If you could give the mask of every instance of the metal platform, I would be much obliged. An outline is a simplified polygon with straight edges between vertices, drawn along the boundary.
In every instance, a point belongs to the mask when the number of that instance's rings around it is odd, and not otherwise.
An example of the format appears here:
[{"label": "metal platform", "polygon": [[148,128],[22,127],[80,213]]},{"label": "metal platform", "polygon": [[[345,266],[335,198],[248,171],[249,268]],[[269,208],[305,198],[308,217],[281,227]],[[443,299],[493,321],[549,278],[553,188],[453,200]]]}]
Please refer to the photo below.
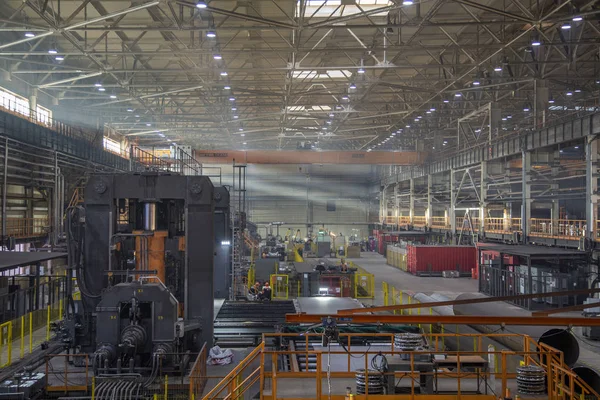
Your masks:
[{"label": "metal platform", "polygon": [[276,331],[276,326],[285,323],[285,315],[289,313],[296,313],[296,309],[293,301],[252,302],[246,301],[224,301],[215,317],[214,326],[214,333],[215,343],[221,346],[236,347],[253,345],[257,345],[260,341],[263,333],[272,333]]}]

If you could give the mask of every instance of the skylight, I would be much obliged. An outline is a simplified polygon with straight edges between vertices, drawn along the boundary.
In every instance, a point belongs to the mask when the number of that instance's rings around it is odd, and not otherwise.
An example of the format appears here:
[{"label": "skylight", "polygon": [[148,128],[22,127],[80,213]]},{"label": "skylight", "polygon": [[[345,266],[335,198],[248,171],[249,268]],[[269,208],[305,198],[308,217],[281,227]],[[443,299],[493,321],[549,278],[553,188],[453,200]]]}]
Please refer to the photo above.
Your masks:
[{"label": "skylight", "polygon": [[[314,17],[312,18],[340,17],[360,13],[361,10],[368,11],[383,7],[389,6],[393,3],[388,0],[355,0],[354,3],[359,5],[361,9],[360,9],[355,5],[342,5],[342,0],[307,0],[305,16],[307,18]],[[381,13],[373,14],[373,16],[384,16],[388,13],[383,12]],[[300,9],[299,10],[299,0],[297,6],[297,15],[299,15]]]},{"label": "skylight", "polygon": [[318,80],[341,79],[349,79],[352,75],[349,70],[328,70],[324,71],[293,71],[293,79],[310,80]]}]

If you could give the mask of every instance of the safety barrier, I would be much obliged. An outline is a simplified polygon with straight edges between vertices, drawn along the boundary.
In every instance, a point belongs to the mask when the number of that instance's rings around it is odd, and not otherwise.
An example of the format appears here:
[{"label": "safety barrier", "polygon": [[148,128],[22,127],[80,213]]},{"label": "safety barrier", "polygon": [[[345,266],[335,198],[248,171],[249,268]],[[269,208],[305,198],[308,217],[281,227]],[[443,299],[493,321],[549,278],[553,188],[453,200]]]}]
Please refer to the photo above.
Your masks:
[{"label": "safety barrier", "polygon": [[189,399],[200,398],[203,392],[206,385],[207,379],[207,348],[205,343],[202,348],[195,361],[192,367],[188,376],[189,380]]},{"label": "safety barrier", "polygon": [[382,284],[383,306],[388,306],[389,304],[389,286],[387,282],[383,281]]},{"label": "safety barrier", "polygon": [[[425,350],[405,351],[395,348],[394,333],[341,333],[338,340],[344,348],[337,346],[324,349],[310,349],[309,344],[321,340],[322,333],[305,332],[301,335],[294,333],[282,333],[264,334],[262,342],[207,394],[202,398],[206,400],[246,398],[258,388],[262,400],[297,398],[296,385],[289,385],[290,379],[302,379],[304,394],[316,399],[343,398],[348,379],[356,380],[356,368],[364,368],[366,372],[365,380],[366,398],[370,389],[369,379],[381,379],[401,385],[407,398],[438,399],[480,399],[491,400],[508,396],[509,387],[514,387],[517,367],[521,365],[537,365],[544,369],[547,377],[545,398],[552,400],[598,398],[598,394],[565,365],[561,353],[555,349],[543,344],[539,344],[529,336],[510,333],[478,334],[444,333],[423,333],[430,347]],[[406,368],[401,371],[371,372],[374,358],[383,361],[398,356],[406,361]],[[489,342],[496,341],[502,337],[506,340],[523,341],[523,351],[496,350]],[[432,352],[445,355],[442,361],[436,360],[433,370],[424,372],[419,361],[424,353],[429,357]],[[284,343],[290,341],[304,344],[303,349],[297,351],[293,345],[286,349],[266,348],[264,342]],[[472,350],[448,351],[443,343],[450,340],[456,342],[470,343]],[[298,364],[290,361],[302,356],[315,359],[313,370],[299,368]],[[379,344],[377,349],[367,349],[362,345],[352,347],[358,337],[363,344],[367,335],[369,344],[376,340]],[[429,381],[431,392],[423,395],[419,386]],[[444,394],[451,379],[453,395]],[[474,397],[473,389],[479,393]]]},{"label": "safety barrier", "polygon": [[[6,218],[6,226],[7,236],[17,238],[27,238],[44,236],[48,233],[49,227],[49,222],[48,218],[15,218]],[[0,227],[3,221],[0,218]]]},{"label": "safety barrier", "polygon": [[577,220],[559,219],[555,220],[549,219],[542,219],[532,218],[530,221],[530,236],[545,237],[549,238],[576,239],[576,240],[584,236],[587,228],[586,220]]},{"label": "safety barrier", "polygon": [[54,322],[62,318],[64,303],[62,297],[43,308],[29,313],[5,322],[0,325],[0,368],[10,366],[14,360],[22,359],[27,355],[33,352],[35,348],[44,342],[50,340],[51,334],[51,327]]},{"label": "safety barrier", "polygon": [[426,216],[413,216],[413,221],[412,225],[416,227],[425,227],[427,224],[427,220]]},{"label": "safety barrier", "polygon": [[431,217],[431,226],[432,228],[443,229],[449,229],[449,225],[448,218],[446,217],[433,216],[435,217]]},{"label": "safety barrier", "polygon": [[289,296],[289,288],[288,275],[282,274],[272,274],[270,277],[270,281],[272,293],[271,298],[274,299],[287,300]]}]

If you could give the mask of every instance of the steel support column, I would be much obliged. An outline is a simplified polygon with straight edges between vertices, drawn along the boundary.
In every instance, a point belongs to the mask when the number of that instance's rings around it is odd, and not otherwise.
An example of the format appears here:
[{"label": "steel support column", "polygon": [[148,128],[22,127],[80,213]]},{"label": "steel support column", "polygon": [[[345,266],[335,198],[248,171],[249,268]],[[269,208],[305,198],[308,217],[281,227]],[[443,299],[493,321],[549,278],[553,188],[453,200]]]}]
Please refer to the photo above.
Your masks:
[{"label": "steel support column", "polygon": [[[551,168],[551,183],[550,185],[552,195],[559,193],[559,183],[554,179],[558,177],[560,169],[560,152],[555,149],[550,160]],[[558,220],[560,217],[560,204],[558,199],[553,198],[551,205],[551,221],[552,219],[550,230],[551,234],[553,235],[558,232]]]},{"label": "steel support column", "polygon": [[596,222],[598,218],[598,140],[592,136],[588,136],[586,139],[586,194],[586,236],[593,241],[597,236],[598,232],[596,232]]},{"label": "steel support column", "polygon": [[399,224],[400,209],[399,200],[399,182],[396,182],[394,186],[394,198],[395,214],[394,212],[395,220],[395,224],[398,228]]},{"label": "steel support column", "polygon": [[412,227],[414,220],[413,222],[414,216],[414,193],[415,185],[414,178],[411,178],[410,181],[409,203],[409,212],[410,224]]},{"label": "steel support column", "polygon": [[451,232],[454,234],[456,233],[456,224],[455,211],[455,207],[457,192],[455,186],[456,186],[455,173],[454,169],[450,169],[450,195],[451,197],[450,206],[448,209],[448,216],[450,219]]},{"label": "steel support column", "polygon": [[483,237],[485,230],[485,219],[487,215],[487,204],[486,200],[487,196],[487,184],[488,178],[487,169],[487,161],[481,161],[480,177],[479,208],[479,236]]},{"label": "steel support column", "polygon": [[521,216],[522,242],[527,245],[528,240],[527,238],[529,233],[530,227],[531,205],[531,198],[530,194],[531,184],[531,153],[524,150],[522,152],[522,195]]},{"label": "steel support column", "polygon": [[426,221],[426,225],[427,227],[431,227],[431,219],[433,211],[432,208],[432,195],[433,177],[430,173],[427,177],[427,200]]}]

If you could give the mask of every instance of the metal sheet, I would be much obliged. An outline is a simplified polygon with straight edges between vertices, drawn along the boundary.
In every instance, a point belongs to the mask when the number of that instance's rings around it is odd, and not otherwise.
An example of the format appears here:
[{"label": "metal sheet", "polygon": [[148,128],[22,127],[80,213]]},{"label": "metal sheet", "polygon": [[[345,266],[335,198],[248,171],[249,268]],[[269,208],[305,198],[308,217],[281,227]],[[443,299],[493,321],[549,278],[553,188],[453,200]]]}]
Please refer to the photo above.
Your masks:
[{"label": "metal sheet", "polygon": [[67,257],[67,253],[55,252],[20,252],[0,251],[0,271],[23,266],[34,265],[40,262]]},{"label": "metal sheet", "polygon": [[299,312],[310,314],[336,314],[338,310],[364,307],[363,305],[355,299],[351,298],[327,297],[311,297],[309,298],[298,298],[296,301],[296,307]]}]

